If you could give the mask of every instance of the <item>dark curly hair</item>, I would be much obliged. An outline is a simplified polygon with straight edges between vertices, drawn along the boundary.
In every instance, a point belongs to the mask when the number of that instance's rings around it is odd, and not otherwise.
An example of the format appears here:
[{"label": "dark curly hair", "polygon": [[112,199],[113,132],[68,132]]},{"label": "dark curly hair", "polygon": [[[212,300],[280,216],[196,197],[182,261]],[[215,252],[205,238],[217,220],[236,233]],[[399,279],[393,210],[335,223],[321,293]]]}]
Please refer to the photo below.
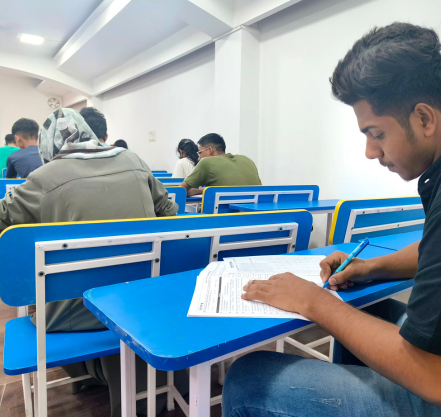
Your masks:
[{"label": "dark curly hair", "polygon": [[182,139],[179,143],[177,149],[177,154],[181,150],[185,153],[187,158],[194,163],[195,167],[198,163],[198,148],[197,146],[192,140],[188,139]]},{"label": "dark curly hair", "polygon": [[423,102],[441,111],[441,47],[438,35],[434,30],[406,23],[396,22],[387,26],[373,29],[355,43],[343,59],[339,61],[330,80],[334,97],[351,106],[361,100],[367,101],[371,106],[375,114],[379,116],[387,115],[396,118],[401,125],[406,128],[410,127],[409,117],[416,104]]},{"label": "dark curly hair", "polygon": [[105,116],[95,108],[91,107],[85,107],[81,109],[80,114],[84,119],[91,129],[99,139],[105,140],[107,133],[107,124]]}]

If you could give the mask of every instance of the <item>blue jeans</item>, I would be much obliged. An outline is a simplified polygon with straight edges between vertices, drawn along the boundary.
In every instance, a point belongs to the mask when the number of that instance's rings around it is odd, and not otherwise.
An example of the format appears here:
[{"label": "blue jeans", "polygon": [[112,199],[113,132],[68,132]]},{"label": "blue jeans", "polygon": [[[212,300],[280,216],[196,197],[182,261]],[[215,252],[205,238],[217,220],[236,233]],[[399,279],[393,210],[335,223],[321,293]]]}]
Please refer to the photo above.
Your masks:
[{"label": "blue jeans", "polygon": [[[363,417],[403,417],[408,416],[441,417],[441,409],[428,403],[407,390],[383,377],[366,366],[331,363],[279,353],[262,351],[251,353],[234,362],[227,374],[223,392],[223,417],[321,417],[326,416]],[[397,323],[402,315],[387,308],[395,303],[378,303],[391,316],[386,318],[384,314],[376,314]],[[351,355],[342,347],[340,357],[352,361]],[[378,312],[372,308],[370,313]]]}]

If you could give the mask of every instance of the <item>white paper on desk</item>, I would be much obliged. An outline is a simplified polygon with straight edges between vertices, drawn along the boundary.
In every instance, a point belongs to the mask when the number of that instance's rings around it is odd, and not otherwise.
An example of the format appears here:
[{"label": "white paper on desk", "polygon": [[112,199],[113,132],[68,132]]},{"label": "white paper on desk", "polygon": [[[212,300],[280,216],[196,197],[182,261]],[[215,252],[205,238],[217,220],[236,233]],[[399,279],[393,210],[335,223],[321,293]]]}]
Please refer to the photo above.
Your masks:
[{"label": "white paper on desk", "polygon": [[282,273],[289,272],[320,285],[322,284],[320,273],[321,269],[319,265],[326,256],[304,255],[296,256],[277,255],[273,256],[240,257],[232,258],[225,258],[224,260],[228,265],[228,271],[232,273],[269,273],[273,275]]},{"label": "white paper on desk", "polygon": [[[253,318],[277,318],[306,319],[299,314],[281,310],[259,301],[251,301],[243,300],[240,296],[244,293],[243,288],[250,280],[267,280],[274,274],[263,273],[259,274],[253,273],[229,273],[226,268],[222,270],[222,262],[212,264],[199,275],[191,304],[188,313],[188,317],[230,317]],[[336,292],[329,291],[339,298]],[[216,267],[209,268],[212,265],[216,265]]]}]

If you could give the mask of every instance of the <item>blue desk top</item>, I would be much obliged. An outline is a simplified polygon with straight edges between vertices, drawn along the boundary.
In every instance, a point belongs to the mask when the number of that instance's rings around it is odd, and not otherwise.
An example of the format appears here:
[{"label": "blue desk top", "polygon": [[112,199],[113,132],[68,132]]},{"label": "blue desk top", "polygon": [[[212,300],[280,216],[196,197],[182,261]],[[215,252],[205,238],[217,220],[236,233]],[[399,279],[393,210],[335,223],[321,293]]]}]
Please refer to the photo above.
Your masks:
[{"label": "blue desk top", "polygon": [[197,195],[199,196],[195,196],[187,197],[186,202],[189,203],[202,202],[202,195]]},{"label": "blue desk top", "polygon": [[370,245],[393,250],[397,251],[422,239],[423,229],[418,231],[411,232],[405,233],[401,233],[390,235],[369,239],[369,243]]},{"label": "blue desk top", "polygon": [[230,204],[229,208],[245,212],[264,211],[289,210],[303,209],[308,211],[335,210],[336,205],[341,200],[335,199],[329,200],[301,201],[269,203],[236,204]]},{"label": "blue desk top", "polygon": [[[157,369],[166,370],[179,370],[207,361],[308,325],[311,322],[295,319],[218,318],[186,317],[193,294],[197,276],[201,270],[195,270],[182,273],[92,289],[84,293],[84,304],[109,328],[141,357]],[[390,296],[413,286],[413,280],[401,281],[378,282],[361,285],[339,292],[343,300],[355,306],[361,306],[384,297]],[[350,254],[358,244],[348,243],[323,248],[297,252],[286,256],[295,256],[299,254],[328,255],[338,249]],[[359,256],[365,259],[392,253],[393,251],[369,245]]]}]

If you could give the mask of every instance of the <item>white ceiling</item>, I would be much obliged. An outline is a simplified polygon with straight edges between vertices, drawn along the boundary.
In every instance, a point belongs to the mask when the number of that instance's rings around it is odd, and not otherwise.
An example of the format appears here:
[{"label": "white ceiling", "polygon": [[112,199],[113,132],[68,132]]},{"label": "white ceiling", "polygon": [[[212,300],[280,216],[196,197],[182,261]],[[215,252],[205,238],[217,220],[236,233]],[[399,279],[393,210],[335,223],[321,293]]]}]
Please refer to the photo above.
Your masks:
[{"label": "white ceiling", "polygon": [[[0,0],[0,66],[45,82],[36,87],[48,94],[66,95],[70,92],[88,97],[100,94],[205,46],[242,25],[250,25],[302,0]],[[41,45],[22,44],[16,35],[20,33],[42,36],[46,41]]]},{"label": "white ceiling", "polygon": [[[82,24],[103,0],[0,0],[0,51],[37,56],[54,56],[63,45]],[[22,43],[17,37],[17,33],[25,33],[44,37],[46,40],[43,45],[39,46]]]},{"label": "white ceiling", "polygon": [[125,7],[69,60],[61,66],[64,71],[89,78],[94,78],[122,64],[131,58],[148,49],[187,26],[179,17],[179,9],[171,6],[175,3],[169,0],[133,0]]}]

